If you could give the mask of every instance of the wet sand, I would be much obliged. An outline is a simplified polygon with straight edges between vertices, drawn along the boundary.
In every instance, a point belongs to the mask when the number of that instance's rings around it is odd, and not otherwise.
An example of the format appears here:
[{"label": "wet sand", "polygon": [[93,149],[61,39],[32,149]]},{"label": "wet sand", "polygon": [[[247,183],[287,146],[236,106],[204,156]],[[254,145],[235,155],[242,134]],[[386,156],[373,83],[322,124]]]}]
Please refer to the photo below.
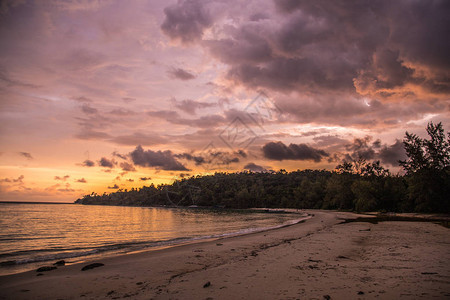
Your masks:
[{"label": "wet sand", "polygon": [[342,224],[342,218],[357,218],[356,214],[326,211],[306,211],[315,215],[303,223],[279,229],[242,236],[174,247],[161,250],[125,255],[99,260],[104,266],[85,271],[80,268],[92,262],[63,266],[38,276],[36,271],[0,277],[0,299],[233,299],[450,299],[450,232],[448,228],[429,222],[382,222],[375,224],[364,222],[354,222]]}]

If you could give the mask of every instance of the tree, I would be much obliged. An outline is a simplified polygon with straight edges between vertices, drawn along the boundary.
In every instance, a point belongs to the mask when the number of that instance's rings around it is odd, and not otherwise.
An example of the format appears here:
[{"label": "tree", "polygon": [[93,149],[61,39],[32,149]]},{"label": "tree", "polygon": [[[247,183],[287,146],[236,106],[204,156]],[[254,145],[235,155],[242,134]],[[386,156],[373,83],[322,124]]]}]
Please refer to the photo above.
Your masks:
[{"label": "tree", "polygon": [[405,138],[403,142],[406,153],[407,153],[408,159],[403,161],[399,161],[400,164],[405,170],[409,174],[425,169],[441,170],[449,168],[450,164],[450,133],[449,133],[446,141],[442,122],[435,125],[431,121],[427,126],[426,130],[431,139],[422,139],[415,134],[405,133]]},{"label": "tree", "polygon": [[404,147],[409,159],[399,162],[406,172],[407,176],[408,190],[408,197],[410,201],[414,203],[415,211],[428,212],[450,212],[450,206],[449,196],[450,188],[450,133],[446,139],[443,127],[440,122],[436,125],[430,122],[426,129],[430,139],[423,139],[414,134],[406,132],[404,142]]}]

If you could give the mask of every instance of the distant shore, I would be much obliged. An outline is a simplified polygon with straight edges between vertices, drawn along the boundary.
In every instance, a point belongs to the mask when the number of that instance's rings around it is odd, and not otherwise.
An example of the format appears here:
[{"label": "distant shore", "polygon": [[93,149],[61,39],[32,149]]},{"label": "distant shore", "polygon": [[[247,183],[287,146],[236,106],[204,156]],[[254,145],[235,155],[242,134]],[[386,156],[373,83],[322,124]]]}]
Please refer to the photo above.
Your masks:
[{"label": "distant shore", "polygon": [[[375,224],[367,222],[356,222],[342,223],[344,219],[368,216],[340,212],[307,210],[315,216],[303,223],[264,232],[260,232],[247,235],[185,245],[159,250],[119,256],[86,263],[61,266],[54,270],[39,272],[33,271],[0,277],[0,299],[208,299],[374,299],[427,299],[435,297],[441,299],[450,297],[450,240],[449,229],[431,222],[406,222],[388,221]],[[104,264],[90,270],[81,271],[82,267],[92,263]]]}]

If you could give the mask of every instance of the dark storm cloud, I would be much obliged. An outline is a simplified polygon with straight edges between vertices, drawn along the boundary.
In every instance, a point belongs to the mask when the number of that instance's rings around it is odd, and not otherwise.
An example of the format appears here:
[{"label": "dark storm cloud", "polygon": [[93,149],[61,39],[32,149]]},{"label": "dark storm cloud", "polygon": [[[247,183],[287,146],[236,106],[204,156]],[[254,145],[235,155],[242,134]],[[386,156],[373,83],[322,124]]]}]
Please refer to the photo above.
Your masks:
[{"label": "dark storm cloud", "polygon": [[184,100],[180,101],[173,99],[172,102],[176,108],[177,108],[183,111],[192,115],[195,115],[197,110],[200,109],[204,108],[213,107],[217,105],[215,104],[202,102],[189,99]]},{"label": "dark storm cloud", "polygon": [[361,159],[369,161],[376,160],[380,160],[382,163],[396,167],[399,165],[398,161],[406,158],[406,153],[402,141],[397,139],[392,145],[382,144],[380,140],[376,140],[372,143],[372,137],[367,136],[364,138],[356,138],[351,144],[347,144],[345,148],[349,152],[345,154],[344,161],[355,161]]},{"label": "dark storm cloud", "polygon": [[348,161],[351,157],[351,160],[356,160],[361,159],[370,160],[374,159],[376,155],[375,151],[371,145],[370,142],[373,138],[369,136],[367,136],[363,138],[355,138],[351,144],[346,145],[346,151],[350,151],[347,155],[347,159]]},{"label": "dark storm cloud", "polygon": [[189,153],[181,153],[183,154],[178,154],[174,155],[175,157],[188,160],[190,161],[194,161],[196,165],[200,165],[205,162],[205,158],[199,155],[193,155]]},{"label": "dark storm cloud", "polygon": [[99,163],[99,166],[109,168],[113,168],[116,163],[112,160],[110,160],[104,157],[102,157],[98,163]]},{"label": "dark storm cloud", "polygon": [[372,147],[375,149],[380,149],[382,145],[382,143],[380,139],[378,139],[372,143]]},{"label": "dark storm cloud", "polygon": [[266,172],[267,170],[263,167],[259,165],[257,165],[254,163],[248,163],[248,164],[244,166],[244,169],[254,172]]},{"label": "dark storm cloud", "polygon": [[386,145],[382,147],[378,155],[382,163],[389,164],[393,166],[398,166],[399,164],[399,160],[405,160],[406,158],[406,153],[402,141],[398,140],[395,140],[397,141],[393,144],[389,146]]},{"label": "dark storm cloud", "polygon": [[320,162],[324,157],[328,157],[330,155],[323,150],[317,149],[314,148],[305,144],[291,144],[288,146],[281,142],[269,142],[262,147],[263,152],[265,157],[269,159],[276,160],[312,160],[316,162]]},{"label": "dark storm cloud", "polygon": [[20,155],[24,157],[29,160],[33,159],[32,155],[30,153],[26,152],[19,152],[19,156]]},{"label": "dark storm cloud", "polygon": [[185,80],[183,81],[190,80],[196,78],[196,76],[190,72],[181,68],[172,68],[167,71],[170,77],[176,79]]},{"label": "dark storm cloud", "polygon": [[87,167],[91,167],[95,166],[95,162],[91,160],[88,159],[84,161],[83,162],[81,165]]},{"label": "dark storm cloud", "polygon": [[[418,86],[433,93],[448,93],[450,89],[448,70],[450,66],[450,41],[447,37],[450,26],[450,3],[446,1],[342,1],[304,1],[283,0],[274,2],[278,12],[273,11],[260,18],[245,17],[250,12],[242,11],[243,16],[231,26],[217,27],[221,32],[220,38],[210,37],[200,42],[217,59],[228,65],[228,77],[238,83],[254,88],[267,88],[284,92],[327,91],[341,90],[354,95],[361,94],[388,98],[408,91],[414,93],[414,87]],[[209,1],[201,5],[199,1],[180,1],[165,10],[166,18],[162,26],[163,32],[171,38],[186,42],[195,42],[202,39],[204,29],[213,26],[218,26],[220,19],[215,15],[208,13],[208,7],[221,1]],[[230,4],[228,10],[234,21],[237,13]]]},{"label": "dark storm cloud", "polygon": [[161,26],[162,31],[172,39],[181,41],[183,43],[188,44],[200,40],[202,37],[204,30],[212,25],[213,21],[205,5],[205,2],[197,0],[190,0],[184,1],[182,0],[164,9],[165,19]]},{"label": "dark storm cloud", "polygon": [[147,167],[154,167],[158,169],[167,170],[180,171],[184,171],[189,170],[174,158],[174,154],[169,150],[163,151],[157,150],[159,151],[145,150],[141,146],[137,146],[136,149],[131,152],[130,155],[134,164],[138,166]]},{"label": "dark storm cloud", "polygon": [[220,151],[216,149],[212,149],[209,151],[203,151],[200,153],[194,154],[188,153],[176,154],[175,157],[195,162],[195,165],[200,166],[208,166],[208,168],[214,165],[218,167],[222,166],[226,166],[234,163],[238,163],[241,159],[237,156],[245,157],[246,153],[241,150],[234,152]]}]

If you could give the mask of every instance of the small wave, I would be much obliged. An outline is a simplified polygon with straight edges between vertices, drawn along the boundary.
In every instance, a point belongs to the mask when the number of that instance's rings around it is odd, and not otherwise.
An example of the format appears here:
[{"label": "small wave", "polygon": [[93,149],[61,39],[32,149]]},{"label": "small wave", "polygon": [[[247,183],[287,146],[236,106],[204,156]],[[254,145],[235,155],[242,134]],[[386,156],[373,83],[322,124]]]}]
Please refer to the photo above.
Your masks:
[{"label": "small wave", "polygon": [[8,267],[16,265],[20,265],[72,258],[87,257],[97,254],[112,252],[126,253],[140,251],[152,248],[157,248],[170,246],[174,246],[180,244],[200,241],[204,240],[230,237],[243,235],[270,230],[293,225],[310,218],[310,216],[303,216],[300,218],[291,220],[279,225],[263,227],[248,228],[232,232],[218,234],[189,237],[178,237],[173,239],[156,241],[145,241],[118,243],[105,245],[94,247],[86,247],[68,248],[54,249],[50,248],[46,249],[39,249],[23,251],[18,251],[1,254],[0,257],[6,258],[8,257],[13,259],[6,260],[0,262],[0,267]]}]

